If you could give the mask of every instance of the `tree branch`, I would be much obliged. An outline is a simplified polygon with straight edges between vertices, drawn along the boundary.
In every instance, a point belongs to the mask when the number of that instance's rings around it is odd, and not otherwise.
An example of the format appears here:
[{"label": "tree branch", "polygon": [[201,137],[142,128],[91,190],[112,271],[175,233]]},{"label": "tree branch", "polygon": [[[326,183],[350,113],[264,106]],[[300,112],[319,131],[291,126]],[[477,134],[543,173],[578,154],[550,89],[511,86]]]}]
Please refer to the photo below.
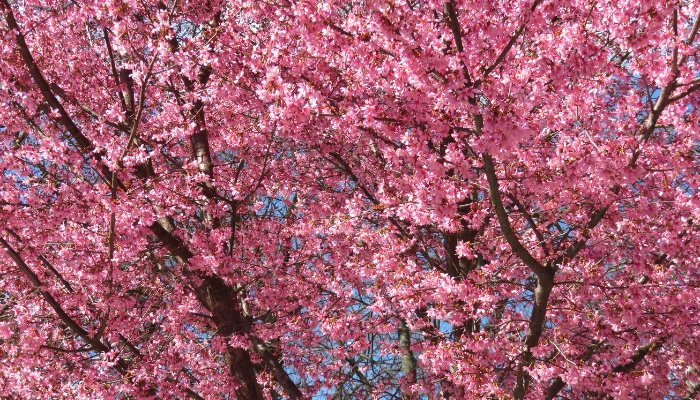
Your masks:
[{"label": "tree branch", "polygon": [[23,274],[29,279],[40,294],[58,316],[60,320],[68,326],[71,330],[88,344],[97,352],[107,352],[110,348],[98,340],[90,337],[89,333],[85,330],[67,314],[58,301],[47,291],[42,288],[42,283],[38,276],[34,273],[21,257],[4,238],[0,237],[0,243],[7,251],[10,256]]},{"label": "tree branch", "polygon": [[492,157],[485,153],[483,154],[484,170],[487,178],[489,189],[490,199],[497,217],[502,234],[510,246],[519,258],[539,277],[549,277],[552,273],[551,269],[544,266],[536,260],[520,242],[509,221],[507,213],[503,205],[499,190],[499,186]]},{"label": "tree branch", "polygon": [[[659,340],[640,347],[630,356],[630,361],[616,366],[610,370],[614,373],[623,373],[630,372],[635,369],[636,366],[643,361],[645,357],[652,353],[663,344],[663,340]],[[555,377],[546,391],[545,400],[551,400],[555,398],[559,392],[567,386],[567,383],[560,377]],[[587,361],[603,343],[601,342],[594,342],[589,345],[587,350],[577,359],[581,361]]]},{"label": "tree branch", "polygon": [[[451,0],[444,3],[444,13],[447,18],[448,22],[453,34],[455,41],[455,46],[460,54],[463,52],[463,44],[462,40],[461,29],[457,15],[455,9],[453,0]],[[463,60],[461,60],[462,68],[463,75],[467,82],[467,86],[471,86],[472,82],[468,69],[466,65]]]},{"label": "tree branch", "polygon": [[22,59],[30,74],[40,91],[44,99],[50,108],[55,109],[59,113],[61,122],[79,147],[82,153],[86,154],[93,150],[93,147],[89,140],[85,137],[66,111],[61,103],[58,101],[35,61],[30,51],[23,34],[15,18],[8,0],[0,0],[0,7],[5,11],[5,19],[10,30],[14,31],[15,41],[20,53]]},{"label": "tree branch", "polygon": [[538,346],[544,327],[549,297],[554,284],[554,275],[556,271],[549,263],[545,267],[536,260],[520,242],[509,221],[507,213],[503,205],[499,190],[499,186],[492,157],[484,152],[483,157],[484,169],[488,181],[490,198],[503,235],[513,251],[538,277],[537,284],[534,293],[534,303],[528,326],[525,342],[526,348],[521,357],[518,369],[518,375],[513,392],[514,399],[523,399],[527,393],[530,377],[526,370],[534,361],[531,349]]},{"label": "tree branch", "polygon": [[[488,76],[505,58],[512,47],[520,36],[524,31],[528,23],[529,15],[527,15],[524,22],[520,25],[504,48],[496,59],[489,67],[484,70],[483,77],[479,80],[477,82],[475,86],[479,86]],[[530,13],[534,12],[536,8],[543,0],[536,0],[533,4],[530,9]]]},{"label": "tree branch", "polygon": [[54,351],[64,353],[83,353],[93,351],[93,349],[89,347],[83,347],[76,349],[65,349],[63,348],[46,345],[41,345],[40,348]]},{"label": "tree branch", "polygon": [[644,360],[646,356],[652,353],[657,349],[663,344],[663,340],[658,340],[642,346],[637,349],[630,357],[630,361],[626,362],[626,363],[615,366],[611,371],[615,373],[623,373],[632,371],[643,360]]},{"label": "tree branch", "polygon": [[546,245],[546,242],[544,237],[538,228],[532,216],[518,200],[513,196],[507,193],[506,195],[526,219],[534,233],[539,242],[540,246],[544,253],[548,258],[549,254],[549,251]]},{"label": "tree branch", "polygon": [[42,264],[54,274],[69,292],[74,293],[74,291],[72,287],[68,281],[64,279],[64,278],[53,266],[43,255],[39,255],[38,257]]},{"label": "tree branch", "polygon": [[554,259],[551,264],[554,269],[558,269],[561,263],[571,260],[584,248],[587,241],[590,236],[590,230],[596,227],[602,220],[610,207],[610,204],[596,210],[584,227],[581,234],[582,238],[573,243],[559,256]]}]

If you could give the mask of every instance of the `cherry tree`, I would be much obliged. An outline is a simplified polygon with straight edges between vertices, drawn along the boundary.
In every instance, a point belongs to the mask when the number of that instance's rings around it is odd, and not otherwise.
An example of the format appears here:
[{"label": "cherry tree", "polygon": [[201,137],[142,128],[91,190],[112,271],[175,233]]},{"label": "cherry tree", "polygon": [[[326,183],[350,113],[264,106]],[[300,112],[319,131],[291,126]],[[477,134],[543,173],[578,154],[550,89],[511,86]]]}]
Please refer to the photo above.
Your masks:
[{"label": "cherry tree", "polygon": [[193,399],[569,399],[694,398],[700,391],[700,226],[699,173],[700,5],[692,0],[334,1],[106,1],[0,0],[0,395],[4,399],[46,398]]}]

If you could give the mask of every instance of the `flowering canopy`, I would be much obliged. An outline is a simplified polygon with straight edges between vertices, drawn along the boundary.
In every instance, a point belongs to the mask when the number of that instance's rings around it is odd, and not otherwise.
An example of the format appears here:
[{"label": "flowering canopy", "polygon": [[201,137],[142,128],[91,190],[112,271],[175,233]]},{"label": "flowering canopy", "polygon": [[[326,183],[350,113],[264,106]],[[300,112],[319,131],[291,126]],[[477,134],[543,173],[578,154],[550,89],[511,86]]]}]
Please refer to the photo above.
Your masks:
[{"label": "flowering canopy", "polygon": [[693,398],[700,390],[700,234],[698,102],[700,4],[692,0],[453,0],[271,1],[0,0],[0,390],[5,399],[49,398],[332,399],[631,398]]}]

